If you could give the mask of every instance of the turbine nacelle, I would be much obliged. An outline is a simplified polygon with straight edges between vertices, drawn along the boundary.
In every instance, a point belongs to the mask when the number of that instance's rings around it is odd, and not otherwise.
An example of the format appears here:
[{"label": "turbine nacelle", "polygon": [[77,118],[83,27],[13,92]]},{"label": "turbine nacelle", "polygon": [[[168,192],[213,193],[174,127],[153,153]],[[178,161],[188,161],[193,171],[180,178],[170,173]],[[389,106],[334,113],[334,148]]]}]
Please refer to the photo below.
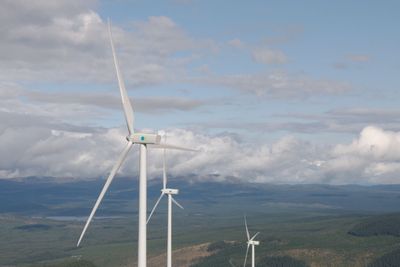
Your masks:
[{"label": "turbine nacelle", "polygon": [[260,242],[259,241],[251,240],[246,243],[249,245],[255,245],[255,246],[260,244]]},{"label": "turbine nacelle", "polygon": [[161,189],[161,191],[163,194],[172,195],[177,195],[179,192],[179,190],[177,189],[163,188],[165,189]]},{"label": "turbine nacelle", "polygon": [[149,133],[134,133],[130,135],[129,135],[126,137],[127,141],[131,141],[132,143],[141,144],[159,144],[161,140],[161,136],[157,134]]}]

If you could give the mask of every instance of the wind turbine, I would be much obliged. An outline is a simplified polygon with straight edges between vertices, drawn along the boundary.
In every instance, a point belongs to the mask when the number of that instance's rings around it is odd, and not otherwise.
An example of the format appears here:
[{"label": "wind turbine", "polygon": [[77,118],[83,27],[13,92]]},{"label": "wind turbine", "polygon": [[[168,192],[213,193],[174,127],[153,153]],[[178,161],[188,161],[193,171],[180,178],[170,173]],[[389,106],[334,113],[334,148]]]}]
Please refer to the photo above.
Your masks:
[{"label": "wind turbine", "polygon": [[147,241],[147,229],[146,225],[147,209],[147,151],[148,145],[158,148],[164,148],[187,150],[191,150],[172,145],[164,144],[160,145],[161,136],[159,134],[149,133],[139,133],[134,131],[134,114],[119,67],[112,38],[111,27],[110,21],[108,21],[108,30],[113,58],[120,91],[122,102],[124,112],[128,130],[128,134],[126,138],[127,142],[128,142],[112,169],[98,198],[90,214],[78,241],[77,246],[79,246],[95,214],[97,209],[117,172],[126,158],[133,144],[138,144],[140,147],[139,165],[140,169],[139,182],[139,198],[138,231],[138,267],[146,267]]},{"label": "wind turbine", "polygon": [[247,223],[246,216],[244,216],[245,224],[247,239],[247,247],[246,254],[243,267],[246,267],[247,258],[250,245],[252,248],[252,267],[255,267],[255,246],[260,244],[260,242],[254,240],[255,238],[259,233],[258,231],[254,236],[250,238],[250,235],[248,229]]},{"label": "wind turbine", "polygon": [[233,263],[231,258],[230,260],[229,258],[229,263],[232,267],[236,267]]},{"label": "wind turbine", "polygon": [[[172,265],[172,202],[178,206],[179,208],[183,209],[183,208],[173,197],[173,195],[178,195],[179,191],[180,190],[176,189],[167,188],[166,162],[166,151],[164,148],[163,155],[163,187],[161,190],[161,194],[154,206],[148,218],[147,223],[149,222],[153,214],[164,195],[168,195],[168,223],[167,246],[167,267],[171,267]],[[165,137],[165,142],[166,140],[166,135]]]}]

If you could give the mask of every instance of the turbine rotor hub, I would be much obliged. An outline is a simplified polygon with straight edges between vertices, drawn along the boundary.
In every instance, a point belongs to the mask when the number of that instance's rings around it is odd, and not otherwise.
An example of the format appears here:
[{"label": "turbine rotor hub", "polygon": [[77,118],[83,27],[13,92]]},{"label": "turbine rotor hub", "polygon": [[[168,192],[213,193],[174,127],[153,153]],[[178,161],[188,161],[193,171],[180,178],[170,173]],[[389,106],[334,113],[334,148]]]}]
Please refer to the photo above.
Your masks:
[{"label": "turbine rotor hub", "polygon": [[161,136],[157,134],[149,133],[134,133],[130,135],[129,135],[126,137],[127,141],[130,141],[137,144],[159,144],[161,140]]},{"label": "turbine rotor hub", "polygon": [[251,241],[246,242],[250,245],[258,245],[261,243],[258,241],[253,240]]},{"label": "turbine rotor hub", "polygon": [[180,190],[176,189],[164,188],[166,189],[161,189],[161,192],[165,194],[174,195],[176,195],[180,192],[178,191]]}]

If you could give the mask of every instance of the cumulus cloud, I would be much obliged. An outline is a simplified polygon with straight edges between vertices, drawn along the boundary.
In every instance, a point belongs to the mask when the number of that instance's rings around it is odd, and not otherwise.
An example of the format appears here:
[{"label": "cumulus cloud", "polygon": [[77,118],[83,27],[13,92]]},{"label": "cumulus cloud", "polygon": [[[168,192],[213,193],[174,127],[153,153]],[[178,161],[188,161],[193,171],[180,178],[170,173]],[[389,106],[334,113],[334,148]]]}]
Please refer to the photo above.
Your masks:
[{"label": "cumulus cloud", "polygon": [[[188,176],[194,175],[195,179],[216,179],[223,180],[234,177],[251,181],[266,182],[304,182],[306,170],[301,167],[304,163],[295,161],[296,158],[312,157],[312,152],[307,148],[307,144],[291,138],[284,138],[269,146],[265,145],[255,146],[241,143],[228,135],[213,136],[198,134],[191,131],[179,129],[171,129],[167,131],[169,142],[199,149],[199,152],[168,151],[168,159],[169,173],[174,176]],[[107,129],[88,132],[53,130],[33,126],[27,128],[30,136],[24,137],[27,132],[9,128],[0,135],[2,160],[0,170],[4,177],[13,177],[34,175],[76,178],[83,178],[105,176],[111,168],[126,142],[124,136],[126,129]],[[161,155],[159,150],[150,150],[149,174],[152,178],[159,177],[161,170]],[[138,164],[126,163],[121,171],[122,174],[136,176],[138,171]],[[137,162],[137,147],[126,162]],[[12,155],[6,157],[5,153],[13,149]],[[24,142],[19,141],[24,138]]]},{"label": "cumulus cloud", "polygon": [[333,64],[333,67],[337,69],[346,69],[350,67],[359,67],[362,65],[361,64],[369,62],[371,58],[369,55],[363,54],[350,54],[340,61]]},{"label": "cumulus cloud", "polygon": [[[168,172],[172,176],[196,180],[242,180],[248,182],[292,183],[365,184],[398,183],[400,172],[400,132],[386,131],[378,127],[368,126],[362,130],[359,137],[350,143],[333,145],[319,145],[289,136],[283,137],[269,144],[258,144],[246,142],[232,134],[224,133],[216,135],[202,134],[190,130],[180,129],[166,129],[169,143],[195,148],[198,152],[167,151]],[[43,123],[41,117],[26,125],[19,124],[0,129],[0,173],[3,178],[30,176],[51,176],[63,178],[82,178],[105,177],[112,167],[117,157],[124,147],[126,131],[125,127],[118,129],[69,127],[65,124]],[[150,148],[148,166],[150,179],[159,178],[162,169],[161,150]],[[138,149],[134,148],[121,170],[120,175],[137,177],[138,169]]]},{"label": "cumulus cloud", "polygon": [[370,56],[369,55],[361,54],[352,54],[347,56],[348,60],[354,62],[368,62],[370,60]]},{"label": "cumulus cloud", "polygon": [[345,183],[360,182],[371,183],[399,183],[400,157],[400,132],[387,131],[374,126],[368,126],[362,130],[358,138],[349,144],[339,144],[335,146],[331,153],[332,159],[327,163],[326,170],[331,179]]},{"label": "cumulus cloud", "polygon": [[[31,175],[76,178],[95,177],[104,173],[112,165],[115,158],[122,149],[122,142],[116,142],[120,137],[117,130],[111,130],[100,133],[81,133],[51,130],[34,126],[28,127],[23,130],[9,128],[1,134],[1,141],[0,150],[3,154],[7,151],[13,151],[12,156],[8,157],[2,154],[1,170],[3,174],[8,173],[8,176],[20,176],[22,177]],[[10,170],[5,166],[14,166]]]},{"label": "cumulus cloud", "polygon": [[361,133],[359,138],[355,140],[349,145],[338,145],[334,151],[335,155],[357,155],[357,156],[370,158],[376,160],[380,160],[384,159],[389,160],[400,160],[400,134],[395,132],[385,131],[377,127],[369,126],[364,129]]},{"label": "cumulus cloud", "polygon": [[[40,91],[25,91],[24,96],[29,100],[41,103],[49,103],[65,105],[73,105],[75,104],[85,106],[93,106],[98,108],[121,109],[121,100],[119,94],[102,94],[84,93],[76,94],[59,92],[57,93],[47,93]],[[178,110],[183,111],[192,110],[202,106],[207,105],[205,101],[180,97],[159,97],[146,98],[140,98],[130,99],[135,111],[147,113],[158,113],[168,111],[174,111]]]},{"label": "cumulus cloud", "polygon": [[[0,77],[4,80],[8,79],[29,80],[40,78],[45,80],[64,79],[70,75],[78,79],[84,77],[78,72],[88,68],[88,62],[97,62],[100,66],[104,65],[104,56],[101,57],[105,47],[104,36],[104,25],[98,14],[91,10],[89,4],[69,4],[67,0],[49,4],[44,1],[31,2],[27,3],[23,1],[6,1],[1,10],[8,15],[0,16],[0,23],[7,26],[0,29],[2,39],[0,56],[1,62],[0,66],[2,75]],[[86,75],[90,76],[87,70]]]},{"label": "cumulus cloud", "polygon": [[228,45],[229,45],[236,48],[243,48],[245,45],[240,39],[236,38],[228,41]]},{"label": "cumulus cloud", "polygon": [[[321,114],[317,113],[296,113],[274,114],[275,119],[280,119],[276,122],[261,122],[247,123],[246,127],[254,130],[263,131],[287,131],[291,133],[310,133],[308,134],[325,133],[358,134],[367,125],[374,125],[380,128],[393,131],[400,131],[400,111],[395,109],[382,109],[359,107],[361,108],[353,107],[355,108],[341,109],[335,109],[327,111]],[[240,127],[240,124],[227,124],[227,128],[235,128]],[[212,128],[218,126],[210,124],[208,126]],[[288,121],[282,121],[283,120],[290,120]]]},{"label": "cumulus cloud", "polygon": [[264,47],[262,48],[257,48],[253,50],[252,55],[253,60],[259,63],[270,64],[282,64],[287,63],[288,60],[286,54],[279,50],[275,50],[268,48]]},{"label": "cumulus cloud", "polygon": [[[95,10],[97,1],[84,1],[74,2],[61,0],[53,3],[46,1],[28,2],[24,1],[5,1],[0,10],[0,23],[7,26],[0,29],[2,40],[0,47],[0,80],[34,81],[39,79],[43,81],[86,81],[105,82],[114,81],[115,77],[111,59],[106,23]],[[171,81],[180,76],[184,71],[184,67],[191,59],[191,51],[211,50],[217,49],[215,43],[210,40],[198,40],[191,38],[170,18],[163,16],[150,17],[146,20],[133,22],[127,30],[113,25],[113,33],[117,49],[127,82],[135,85],[154,84]],[[175,57],[176,51],[190,51],[188,57]]]},{"label": "cumulus cloud", "polygon": [[253,60],[256,62],[266,64],[283,64],[288,62],[288,59],[286,55],[283,51],[276,49],[272,49],[268,47],[264,46],[258,46],[254,47],[253,45],[247,44],[238,38],[235,38],[228,41],[227,44],[232,47],[240,49],[244,49],[248,51],[251,55]]},{"label": "cumulus cloud", "polygon": [[300,75],[290,74],[284,71],[274,71],[272,72],[265,72],[253,74],[236,74],[219,76],[215,75],[210,75],[206,77],[194,78],[191,81],[222,86],[261,96],[267,96],[279,98],[292,97],[306,97],[323,94],[336,94],[346,92],[352,88],[349,84],[326,79],[315,79],[306,75]]},{"label": "cumulus cloud", "polygon": [[[0,111],[0,173],[3,178],[9,178],[35,175],[74,178],[103,177],[107,175],[126,142],[125,138],[126,132],[125,127],[111,129],[87,126],[76,126],[76,120],[83,116],[79,110],[62,110],[58,105],[69,105],[76,100],[61,100],[69,103],[60,103],[59,97],[53,101],[50,94],[50,99],[41,99],[44,103],[38,106],[24,103],[12,98],[12,102]],[[192,176],[201,179],[215,179],[224,180],[230,177],[244,178],[250,181],[293,182],[303,182],[311,177],[305,174],[315,171],[302,168],[308,165],[295,158],[307,158],[311,161],[315,160],[312,146],[302,141],[287,137],[282,139],[271,145],[257,145],[244,143],[234,135],[227,133],[215,135],[200,134],[193,131],[180,129],[167,129],[169,142],[198,149],[198,153],[190,153],[175,151],[168,151],[168,164],[170,174],[174,176]],[[149,166],[149,175],[154,178],[159,176],[162,164],[160,151],[153,149],[150,153]],[[129,175],[136,176],[138,164],[126,163],[121,170],[121,175]],[[127,162],[137,162],[137,149],[133,149]],[[74,124],[69,124],[64,121],[69,117],[74,118]]]}]

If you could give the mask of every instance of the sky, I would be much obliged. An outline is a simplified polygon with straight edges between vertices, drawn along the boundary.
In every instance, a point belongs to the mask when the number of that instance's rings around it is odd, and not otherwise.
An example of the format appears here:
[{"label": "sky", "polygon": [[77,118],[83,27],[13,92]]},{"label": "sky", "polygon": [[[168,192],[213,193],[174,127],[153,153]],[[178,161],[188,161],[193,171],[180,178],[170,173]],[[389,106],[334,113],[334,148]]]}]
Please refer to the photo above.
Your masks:
[{"label": "sky", "polygon": [[[196,153],[168,151],[168,172],[171,176],[195,180],[242,181],[268,183],[389,184],[400,182],[400,123],[399,119],[400,22],[398,1],[326,1],[322,0],[282,1],[242,1],[174,0],[156,1],[132,0],[35,1],[3,0],[0,9],[0,177],[10,179],[29,176],[49,176],[64,179],[102,178],[106,176],[125,145],[127,132],[118,89],[107,30],[107,19],[111,21],[113,36],[120,65],[135,112],[135,129],[146,131],[166,131],[169,142],[198,149]],[[138,171],[138,149],[134,149],[118,175],[137,177]],[[159,179],[162,167],[160,151],[149,151],[149,179]]]}]

